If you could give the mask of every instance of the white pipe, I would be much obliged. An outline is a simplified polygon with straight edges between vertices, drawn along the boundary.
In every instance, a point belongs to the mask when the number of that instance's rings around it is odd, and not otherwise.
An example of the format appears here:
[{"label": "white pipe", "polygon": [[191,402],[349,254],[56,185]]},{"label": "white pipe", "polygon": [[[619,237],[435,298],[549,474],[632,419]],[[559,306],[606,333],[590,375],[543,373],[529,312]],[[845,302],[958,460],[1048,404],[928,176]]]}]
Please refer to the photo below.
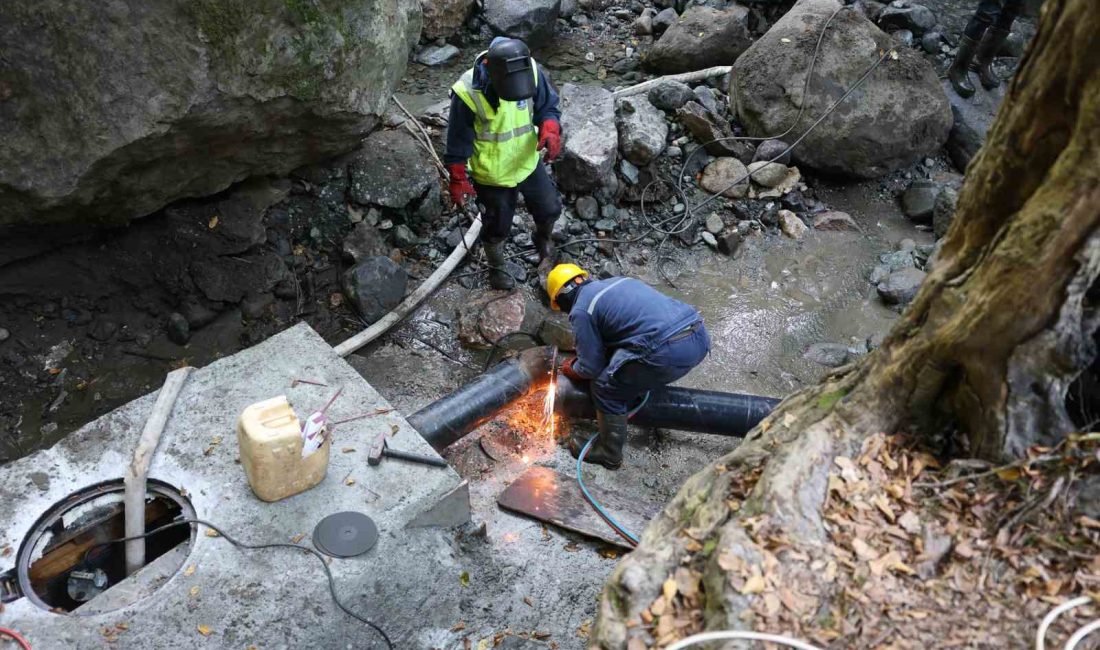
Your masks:
[{"label": "white pipe", "polygon": [[[146,480],[151,461],[180,391],[193,368],[185,367],[173,371],[168,374],[143,429],[133,456],[124,476],[124,533],[127,538],[144,535],[145,531],[145,512]],[[145,537],[125,541],[125,562],[127,576],[145,566]]]},{"label": "white pipe", "polygon": [[716,66],[696,71],[663,76],[612,92],[613,99],[639,94],[659,85],[666,81],[690,82],[723,75],[731,71],[732,66]]},{"label": "white pipe", "polygon": [[463,240],[455,248],[441,266],[396,308],[363,331],[333,348],[340,356],[345,357],[376,339],[418,307],[430,294],[434,292],[457,266],[477,239],[482,226],[480,215],[474,219]]},{"label": "white pipe", "polygon": [[1078,644],[1094,631],[1100,628],[1100,619],[1097,619],[1077,630],[1068,641],[1063,650],[1075,650]]},{"label": "white pipe", "polygon": [[1091,602],[1091,598],[1086,596],[1082,596],[1064,603],[1054,608],[1044,617],[1039,626],[1036,635],[1035,646],[1036,650],[1045,650],[1045,639],[1047,631],[1057,617],[1066,611]]},{"label": "white pipe", "polygon": [[679,650],[710,641],[735,640],[745,640],[775,643],[802,650],[823,650],[820,648],[792,638],[780,635],[745,631],[718,631],[716,632],[706,632],[694,635],[681,640],[667,647],[666,650]]}]

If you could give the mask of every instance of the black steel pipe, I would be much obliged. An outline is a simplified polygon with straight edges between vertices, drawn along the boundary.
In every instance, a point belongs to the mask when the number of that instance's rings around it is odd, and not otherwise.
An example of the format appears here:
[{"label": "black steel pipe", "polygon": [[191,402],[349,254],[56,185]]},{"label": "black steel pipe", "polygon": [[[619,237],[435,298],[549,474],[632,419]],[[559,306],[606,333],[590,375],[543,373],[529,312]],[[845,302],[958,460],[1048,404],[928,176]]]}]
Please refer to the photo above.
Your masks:
[{"label": "black steel pipe", "polygon": [[526,349],[516,357],[498,364],[455,392],[436,401],[410,416],[407,421],[437,450],[444,449],[492,418],[518,399],[545,386],[549,381],[554,355],[552,346]]},{"label": "black steel pipe", "polygon": [[[647,402],[630,419],[631,424],[653,428],[664,428],[720,435],[742,437],[768,415],[781,400],[773,398],[686,388],[675,386],[667,386],[651,391]],[[571,418],[595,419],[596,411],[588,390],[588,382],[574,382],[559,373],[557,382],[556,411]]]}]

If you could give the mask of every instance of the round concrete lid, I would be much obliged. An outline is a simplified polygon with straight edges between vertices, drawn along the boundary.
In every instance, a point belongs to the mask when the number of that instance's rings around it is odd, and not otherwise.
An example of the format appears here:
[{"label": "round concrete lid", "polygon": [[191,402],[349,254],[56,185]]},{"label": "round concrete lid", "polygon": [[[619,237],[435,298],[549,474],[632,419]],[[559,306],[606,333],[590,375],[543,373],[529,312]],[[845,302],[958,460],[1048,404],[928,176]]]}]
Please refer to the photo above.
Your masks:
[{"label": "round concrete lid", "polygon": [[330,515],[321,520],[314,529],[312,539],[317,550],[332,557],[352,557],[368,552],[378,541],[378,530],[376,524],[366,515],[358,512],[346,511]]}]

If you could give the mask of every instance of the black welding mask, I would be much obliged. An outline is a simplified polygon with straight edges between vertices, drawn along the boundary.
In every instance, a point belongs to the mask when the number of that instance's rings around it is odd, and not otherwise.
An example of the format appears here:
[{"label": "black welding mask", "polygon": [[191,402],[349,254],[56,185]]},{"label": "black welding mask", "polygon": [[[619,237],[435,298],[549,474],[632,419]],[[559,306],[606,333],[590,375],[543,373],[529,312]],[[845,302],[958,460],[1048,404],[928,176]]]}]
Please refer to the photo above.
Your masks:
[{"label": "black welding mask", "polygon": [[509,101],[518,101],[531,98],[535,95],[536,87],[532,61],[529,49],[522,40],[499,37],[493,40],[486,54],[488,72],[493,89],[501,99]]}]

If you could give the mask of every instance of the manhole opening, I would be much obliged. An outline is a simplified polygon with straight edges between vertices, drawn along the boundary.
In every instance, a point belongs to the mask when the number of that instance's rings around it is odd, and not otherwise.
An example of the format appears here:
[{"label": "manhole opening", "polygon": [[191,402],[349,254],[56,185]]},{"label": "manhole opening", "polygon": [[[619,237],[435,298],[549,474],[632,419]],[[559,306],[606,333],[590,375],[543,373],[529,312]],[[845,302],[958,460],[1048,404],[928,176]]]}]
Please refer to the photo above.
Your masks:
[{"label": "manhole opening", "polygon": [[[151,594],[179,570],[188,555],[194,539],[194,526],[182,525],[166,529],[146,538],[145,566],[128,579],[129,588],[111,591],[126,579],[124,543],[101,544],[124,536],[123,480],[116,479],[91,486],[73,493],[53,506],[40,517],[22,543],[17,561],[16,572],[23,595],[42,608],[55,612],[78,615],[103,613],[124,607]],[[172,522],[196,517],[191,503],[180,491],[162,481],[149,480],[147,487],[145,524],[148,531]]]}]

